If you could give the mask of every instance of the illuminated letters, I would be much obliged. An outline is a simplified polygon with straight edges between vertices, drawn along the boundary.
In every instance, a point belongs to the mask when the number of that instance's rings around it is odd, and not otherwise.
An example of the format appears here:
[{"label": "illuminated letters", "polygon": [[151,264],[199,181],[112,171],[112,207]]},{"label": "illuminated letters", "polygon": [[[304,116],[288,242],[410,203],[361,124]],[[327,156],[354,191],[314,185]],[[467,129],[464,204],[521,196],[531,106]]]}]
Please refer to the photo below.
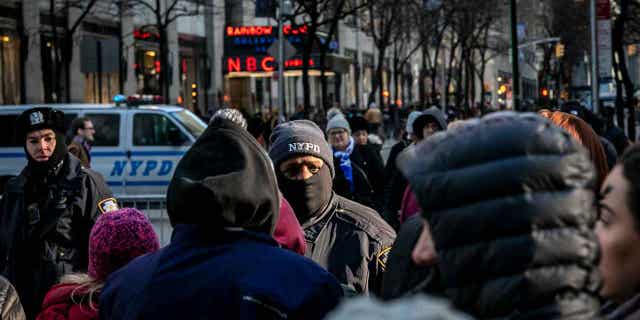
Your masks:
[{"label": "illuminated letters", "polygon": [[246,62],[247,71],[251,72],[255,72],[257,69],[256,58],[254,57],[247,57]]},{"label": "illuminated letters", "polygon": [[228,58],[227,61],[228,72],[237,72],[241,71],[241,69],[240,58]]},{"label": "illuminated letters", "polygon": [[261,65],[263,70],[268,72],[273,71],[274,71],[273,63],[275,59],[274,58],[269,56],[262,59],[262,61]]}]

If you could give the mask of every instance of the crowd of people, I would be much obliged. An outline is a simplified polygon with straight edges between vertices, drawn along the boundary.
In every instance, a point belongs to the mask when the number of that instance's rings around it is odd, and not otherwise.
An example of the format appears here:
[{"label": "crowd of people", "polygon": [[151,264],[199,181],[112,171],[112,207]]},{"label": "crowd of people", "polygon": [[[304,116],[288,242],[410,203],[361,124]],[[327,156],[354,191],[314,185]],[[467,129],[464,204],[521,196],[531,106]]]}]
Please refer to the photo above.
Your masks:
[{"label": "crowd of people", "polygon": [[[63,113],[50,107],[25,110],[17,124],[28,162],[20,176],[10,180],[0,202],[0,319],[332,319],[587,319],[640,320],[640,195],[640,144],[632,144],[607,113],[603,119],[576,103],[568,103],[558,110],[541,110],[536,113],[498,112],[472,119],[454,119],[436,106],[397,116],[398,130],[387,130],[383,113],[373,104],[364,112],[331,108],[323,121],[309,121],[300,112],[294,120],[279,123],[245,115],[235,109],[220,109],[213,115],[206,129],[179,162],[166,193],[167,214],[174,231],[169,244],[161,248],[149,218],[136,208],[121,208],[100,175],[90,169],[90,148],[94,130],[90,118],[73,121],[70,140],[64,138]],[[387,138],[395,142],[384,158],[382,147]]]}]

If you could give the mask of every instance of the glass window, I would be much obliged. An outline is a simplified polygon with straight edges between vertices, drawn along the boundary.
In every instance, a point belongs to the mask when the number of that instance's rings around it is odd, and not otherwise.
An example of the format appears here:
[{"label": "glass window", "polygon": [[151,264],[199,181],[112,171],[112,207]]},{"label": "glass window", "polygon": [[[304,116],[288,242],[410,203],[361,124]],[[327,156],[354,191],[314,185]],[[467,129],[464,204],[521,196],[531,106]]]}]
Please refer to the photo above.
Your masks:
[{"label": "glass window", "polygon": [[13,34],[2,34],[0,41],[0,104],[8,105],[15,104],[20,104],[20,85],[21,81],[20,76],[20,39]]},{"label": "glass window", "polygon": [[198,138],[206,129],[206,124],[203,122],[196,116],[192,113],[186,110],[179,111],[170,113],[192,134],[194,138]]},{"label": "glass window", "polygon": [[119,146],[120,122],[120,114],[84,114],[92,121],[95,131],[94,138],[94,142],[93,146]]},{"label": "glass window", "polygon": [[182,145],[189,144],[188,139],[170,119],[163,115],[159,114],[149,114],[139,113],[134,115],[134,129],[133,144],[137,146],[163,146]]},{"label": "glass window", "polygon": [[17,147],[21,146],[21,139],[18,139],[16,135],[16,129],[15,125],[18,115],[2,115],[0,118],[0,147]]},{"label": "glass window", "polygon": [[68,134],[66,135],[71,138],[76,134],[72,132],[71,131],[71,123],[77,116],[77,114],[73,113],[66,113],[65,111],[63,120],[64,122],[64,132]]}]

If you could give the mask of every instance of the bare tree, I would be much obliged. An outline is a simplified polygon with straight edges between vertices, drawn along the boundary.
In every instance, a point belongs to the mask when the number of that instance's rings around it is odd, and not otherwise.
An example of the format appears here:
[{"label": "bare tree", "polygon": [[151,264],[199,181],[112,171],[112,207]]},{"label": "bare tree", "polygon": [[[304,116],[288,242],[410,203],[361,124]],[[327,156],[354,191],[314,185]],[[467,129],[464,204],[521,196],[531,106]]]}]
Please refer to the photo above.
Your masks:
[{"label": "bare tree", "polygon": [[[302,77],[305,115],[308,117],[308,112],[311,105],[310,84],[309,74],[311,55],[314,48],[319,48],[320,57],[322,101],[319,108],[323,109],[327,104],[327,82],[325,73],[326,56],[330,49],[330,44],[337,34],[339,22],[347,17],[353,15],[366,5],[368,0],[296,0],[294,13],[288,19],[292,25],[298,27],[302,25],[306,26],[307,32],[307,36],[303,38],[302,55]],[[322,30],[324,34],[322,38],[318,35]]]},{"label": "bare tree", "polygon": [[548,36],[559,37],[565,48],[565,53],[563,57],[557,57],[557,67],[552,66],[553,58],[553,46],[547,46],[544,50],[544,58],[542,67],[539,76],[539,87],[548,87],[550,79],[555,79],[556,87],[556,92],[559,92],[564,84],[568,84],[572,82],[573,74],[573,67],[583,60],[585,52],[588,48],[589,38],[588,1],[558,0],[544,0],[545,14],[541,17]]},{"label": "bare tree", "polygon": [[167,102],[171,99],[169,90],[170,86],[169,60],[168,39],[167,33],[168,27],[178,19],[184,17],[195,16],[201,14],[205,4],[201,1],[173,0],[126,0],[126,7],[122,9],[134,14],[150,14],[153,18],[153,22],[140,27],[141,32],[147,31],[157,33],[159,44],[159,60],[160,64],[159,81],[163,100]]},{"label": "bare tree", "polygon": [[[424,80],[427,76],[430,78],[431,87],[430,104],[438,103],[437,99],[437,88],[436,83],[438,67],[438,62],[440,55],[444,49],[444,43],[446,32],[449,30],[453,13],[455,8],[451,2],[443,2],[439,7],[424,11],[419,22],[420,36],[424,38],[422,42],[422,67],[420,75],[420,101],[421,105],[425,105],[426,91]],[[444,86],[444,79],[442,79],[443,84]]]},{"label": "bare tree", "polygon": [[383,71],[385,64],[387,50],[392,43],[394,30],[396,30],[395,26],[404,18],[401,14],[405,13],[404,8],[408,1],[406,0],[375,0],[369,2],[367,7],[369,30],[378,54],[378,60],[376,66],[372,90],[368,99],[370,103],[375,101],[375,94],[378,93],[380,103],[384,105],[384,99],[382,87]]},{"label": "bare tree", "polygon": [[421,32],[419,28],[414,27],[420,23],[423,16],[423,5],[422,1],[412,1],[407,3],[407,13],[401,21],[395,25],[395,29],[393,38],[392,53],[393,78],[394,96],[394,101],[398,101],[402,97],[402,93],[400,89],[400,81],[403,76],[406,65],[414,54],[423,47],[423,43],[428,38],[420,36]]},{"label": "bare tree", "polygon": [[[52,96],[45,97],[45,100],[57,102],[62,102],[62,95],[64,90],[64,101],[70,102],[70,64],[73,58],[73,37],[76,32],[87,15],[91,12],[95,5],[97,0],[49,0],[49,13],[52,23],[52,40],[53,62],[51,66],[51,84]],[[73,21],[69,21],[70,17],[69,10],[80,10],[79,16]],[[58,25],[58,17],[62,17],[65,22],[62,26]]]},{"label": "bare tree", "polygon": [[627,134],[630,139],[635,140],[636,135],[635,124],[635,103],[634,95],[635,87],[629,74],[626,58],[626,45],[633,43],[631,42],[640,38],[640,24],[636,20],[637,14],[640,13],[640,5],[637,1],[625,0],[618,0],[613,3],[616,7],[612,32],[612,42],[614,58],[613,63],[615,72],[616,90],[616,112],[618,123],[621,127],[624,127],[625,108],[628,112],[627,123]]}]

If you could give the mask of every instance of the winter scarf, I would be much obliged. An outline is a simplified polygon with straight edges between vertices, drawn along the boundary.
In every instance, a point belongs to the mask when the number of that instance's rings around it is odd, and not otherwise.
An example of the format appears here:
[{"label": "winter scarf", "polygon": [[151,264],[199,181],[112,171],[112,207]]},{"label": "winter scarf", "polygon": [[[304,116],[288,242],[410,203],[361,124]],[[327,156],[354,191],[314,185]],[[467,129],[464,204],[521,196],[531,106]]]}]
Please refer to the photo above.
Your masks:
[{"label": "winter scarf", "polygon": [[349,139],[349,144],[345,151],[337,151],[334,149],[333,153],[335,158],[340,161],[340,168],[343,172],[345,177],[349,184],[350,191],[352,192],[354,191],[353,172],[352,166],[350,158],[355,146],[354,140],[351,136]]}]

